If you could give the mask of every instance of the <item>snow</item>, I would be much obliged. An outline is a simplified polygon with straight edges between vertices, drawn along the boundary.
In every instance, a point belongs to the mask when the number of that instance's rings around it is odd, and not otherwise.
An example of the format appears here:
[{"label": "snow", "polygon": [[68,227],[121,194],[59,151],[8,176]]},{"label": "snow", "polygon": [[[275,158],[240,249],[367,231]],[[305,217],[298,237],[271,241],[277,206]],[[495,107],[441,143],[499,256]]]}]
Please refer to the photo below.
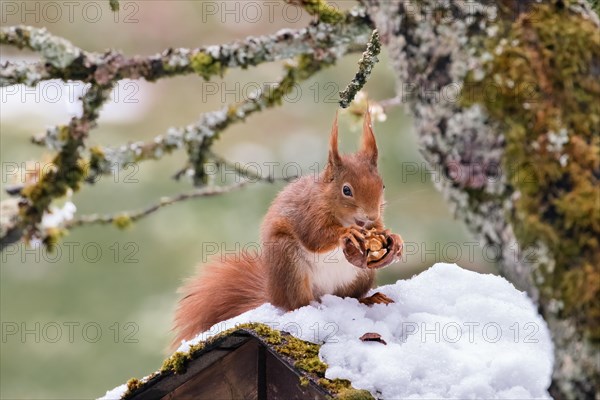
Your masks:
[{"label": "snow", "polygon": [[41,224],[42,229],[46,229],[59,227],[64,223],[72,220],[76,211],[76,205],[70,201],[66,201],[61,208],[55,206],[51,206],[49,212],[44,212],[42,219]]},{"label": "snow", "polygon": [[123,384],[118,386],[111,390],[107,391],[105,395],[102,397],[97,400],[114,400],[121,399],[121,398],[127,391],[127,384]]},{"label": "snow", "polygon": [[[177,351],[187,351],[190,345],[238,324],[248,322],[263,322],[274,328],[287,331],[301,339],[322,344],[319,355],[328,365],[325,377],[349,379],[355,388],[368,390],[377,398],[389,399],[458,398],[515,399],[550,398],[547,389],[550,383],[553,360],[553,349],[548,328],[529,298],[502,277],[465,270],[454,264],[438,264],[408,280],[375,289],[395,300],[394,304],[366,306],[353,299],[326,295],[321,301],[288,313],[267,304],[217,325],[188,342],[183,342]],[[359,341],[360,336],[368,332],[378,332],[388,344]]]}]

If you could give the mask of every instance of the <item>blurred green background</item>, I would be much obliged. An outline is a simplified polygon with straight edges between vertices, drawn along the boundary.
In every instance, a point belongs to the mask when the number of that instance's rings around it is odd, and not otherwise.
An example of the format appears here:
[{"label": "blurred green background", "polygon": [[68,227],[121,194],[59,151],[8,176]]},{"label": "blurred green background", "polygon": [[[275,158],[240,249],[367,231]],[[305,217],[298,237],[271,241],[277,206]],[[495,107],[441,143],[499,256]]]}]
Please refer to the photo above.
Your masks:
[{"label": "blurred green background", "polygon": [[[2,338],[1,345],[0,395],[2,399],[75,399],[96,397],[133,376],[142,377],[159,368],[171,338],[171,321],[178,297],[176,290],[203,258],[203,245],[213,242],[230,249],[258,241],[259,224],[270,203],[283,184],[259,184],[216,198],[192,200],[161,210],[122,232],[109,225],[73,229],[53,254],[19,245],[3,251],[0,273]],[[2,26],[24,24],[47,27],[53,34],[63,36],[82,48],[95,52],[114,47],[129,55],[150,55],[171,47],[193,47],[226,42],[251,35],[268,34],[285,27],[302,28],[311,20],[306,14],[298,18],[292,6],[274,6],[272,2],[122,1],[119,14],[110,13],[107,1],[65,2],[7,2],[2,3]],[[479,248],[462,223],[454,219],[441,194],[437,192],[418,149],[410,118],[400,106],[389,111],[387,121],[374,124],[380,150],[380,169],[386,184],[386,224],[405,238],[408,252],[402,261],[378,273],[378,285],[409,277],[439,261],[456,262],[465,268],[494,273],[493,252]],[[352,54],[306,83],[282,107],[259,114],[225,132],[214,150],[232,161],[247,163],[279,162],[274,171],[280,176],[287,161],[299,164],[305,174],[326,159],[328,134],[337,105],[337,94],[353,77],[360,54]],[[124,83],[101,115],[98,128],[92,131],[89,144],[115,145],[138,140],[148,140],[172,127],[192,123],[200,114],[243,99],[256,83],[275,82],[282,71],[280,62],[244,71],[231,69],[223,79],[208,84],[195,75],[151,82]],[[1,135],[2,186],[14,180],[14,168],[29,160],[48,160],[52,153],[29,144],[29,138],[50,126],[68,121],[67,105],[68,89],[59,85],[28,90],[22,87],[2,89]],[[101,179],[95,186],[86,186],[73,197],[79,215],[95,212],[106,213],[140,208],[156,202],[160,197],[190,190],[190,182],[170,179],[183,165],[186,155],[182,152]],[[394,78],[384,51],[365,89],[374,100],[394,97]],[[341,149],[353,152],[358,140],[358,131],[347,114],[340,117]],[[35,54],[2,47],[0,60],[35,59]],[[337,3],[346,8],[354,2]],[[256,10],[244,5],[254,3]]]}]

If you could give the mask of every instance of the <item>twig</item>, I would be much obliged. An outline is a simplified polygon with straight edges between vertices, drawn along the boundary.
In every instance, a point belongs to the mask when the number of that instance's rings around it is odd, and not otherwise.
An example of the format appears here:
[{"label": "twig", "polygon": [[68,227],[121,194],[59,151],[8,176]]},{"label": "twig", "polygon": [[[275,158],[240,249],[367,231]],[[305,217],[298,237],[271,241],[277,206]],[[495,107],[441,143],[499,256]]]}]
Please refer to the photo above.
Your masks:
[{"label": "twig", "polygon": [[384,110],[387,110],[393,107],[395,107],[401,105],[403,101],[402,102],[402,97],[399,95],[392,98],[385,99],[377,102]]},{"label": "twig", "polygon": [[120,213],[112,215],[103,215],[93,214],[79,217],[65,224],[65,228],[72,228],[84,225],[97,224],[113,224],[120,228],[124,228],[128,226],[132,223],[155,212],[164,207],[172,205],[176,203],[191,199],[202,197],[209,197],[224,194],[243,187],[250,183],[248,180],[241,180],[238,182],[225,186],[214,186],[201,188],[185,193],[170,197],[164,197],[157,203],[140,210]]},{"label": "twig", "polygon": [[377,30],[374,29],[366,49],[362,57],[359,61],[359,69],[355,76],[346,88],[345,90],[340,92],[340,101],[339,103],[342,108],[347,108],[355,97],[356,93],[362,89],[371,73],[374,66],[378,61],[377,57],[381,49],[381,45],[379,35]]},{"label": "twig", "polygon": [[259,173],[247,168],[239,163],[233,163],[229,161],[218,155],[211,152],[210,156],[215,162],[215,163],[221,167],[229,168],[230,170],[234,171],[239,175],[247,178],[252,181],[257,181],[262,180],[271,183],[275,182],[277,180],[282,180],[286,182],[292,181],[298,178],[298,176],[288,176],[279,178],[272,175],[264,176]]},{"label": "twig", "polygon": [[248,184],[260,181],[271,183],[278,181],[288,182],[297,178],[296,176],[284,177],[280,178],[272,176],[265,177],[239,165],[236,163],[232,163],[213,153],[210,153],[215,162],[221,166],[226,166],[233,169],[238,175],[236,179],[243,177],[245,178],[227,186],[212,186],[199,188],[187,193],[183,193],[175,196],[162,198],[159,202],[141,210],[126,212],[122,212],[111,215],[102,215],[94,214],[82,216],[71,221],[65,224],[64,228],[71,228],[91,224],[114,224],[119,227],[123,228],[138,220],[155,212],[161,208],[167,206],[186,200],[202,197],[208,197],[227,193],[242,188]]}]

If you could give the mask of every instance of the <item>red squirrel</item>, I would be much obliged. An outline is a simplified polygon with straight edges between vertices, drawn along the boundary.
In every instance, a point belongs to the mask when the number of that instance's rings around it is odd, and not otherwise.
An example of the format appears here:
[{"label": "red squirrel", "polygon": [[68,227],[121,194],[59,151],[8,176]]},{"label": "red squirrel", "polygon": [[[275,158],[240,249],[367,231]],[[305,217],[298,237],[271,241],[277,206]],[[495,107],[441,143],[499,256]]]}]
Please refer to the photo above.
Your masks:
[{"label": "red squirrel", "polygon": [[[261,227],[261,254],[243,253],[233,259],[229,257],[215,260],[202,268],[198,276],[193,277],[180,289],[184,296],[180,301],[176,312],[174,329],[176,333],[175,346],[218,323],[233,317],[267,302],[286,310],[293,310],[306,305],[326,294],[356,298],[364,304],[389,303],[393,301],[381,293],[365,298],[374,281],[375,269],[388,265],[400,257],[403,245],[401,237],[384,228],[382,213],[384,204],[383,183],[377,168],[378,151],[368,110],[364,118],[360,151],[345,155],[338,153],[338,127],[336,115],[330,137],[328,161],[325,169],[317,177],[305,176],[287,185],[278,195],[269,208]],[[364,241],[367,228],[380,230],[387,241],[388,252],[380,260],[368,262]]]}]

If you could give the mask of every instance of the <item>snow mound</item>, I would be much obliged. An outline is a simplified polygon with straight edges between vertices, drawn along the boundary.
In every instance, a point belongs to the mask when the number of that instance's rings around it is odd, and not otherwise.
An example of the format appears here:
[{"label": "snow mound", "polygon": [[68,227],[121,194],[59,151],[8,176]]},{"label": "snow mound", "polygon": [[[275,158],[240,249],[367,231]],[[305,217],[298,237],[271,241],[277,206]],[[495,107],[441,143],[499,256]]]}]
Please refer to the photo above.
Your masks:
[{"label": "snow mound", "polygon": [[[528,297],[502,277],[465,270],[454,264],[439,263],[415,277],[376,289],[394,300],[395,304],[366,306],[353,299],[327,295],[321,301],[288,313],[267,304],[215,326],[192,341],[182,344],[179,351],[186,351],[191,343],[206,339],[219,332],[244,322],[263,322],[276,329],[285,330],[304,340],[323,344],[319,356],[329,365],[325,377],[349,379],[355,388],[368,390],[377,398],[473,398],[500,399],[547,398],[553,362],[552,344],[547,326]],[[366,332],[378,332],[387,343],[363,342],[358,339]]]},{"label": "snow mound", "polygon": [[[454,264],[439,263],[415,277],[375,289],[395,300],[394,304],[366,306],[353,299],[326,295],[321,301],[288,313],[267,304],[217,325],[188,342],[183,342],[178,351],[187,351],[190,345],[241,323],[262,322],[276,329],[284,330],[301,339],[322,344],[319,355],[328,365],[325,377],[348,379],[355,388],[369,390],[376,398],[391,399],[456,398],[515,399],[550,398],[547,389],[550,383],[553,359],[553,348],[547,326],[526,294],[517,290],[504,278],[465,270]],[[359,339],[366,332],[377,332],[388,343],[364,342]]]}]

